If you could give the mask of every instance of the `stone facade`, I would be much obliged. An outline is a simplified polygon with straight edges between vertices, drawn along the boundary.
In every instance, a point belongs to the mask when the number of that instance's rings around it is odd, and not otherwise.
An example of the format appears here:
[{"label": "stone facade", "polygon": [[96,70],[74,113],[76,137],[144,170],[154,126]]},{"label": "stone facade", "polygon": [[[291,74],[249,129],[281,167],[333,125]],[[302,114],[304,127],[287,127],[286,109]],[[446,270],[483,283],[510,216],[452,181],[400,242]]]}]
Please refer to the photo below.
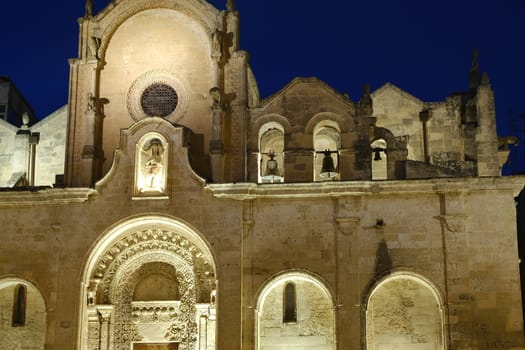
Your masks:
[{"label": "stone facade", "polygon": [[[373,92],[366,85],[359,101],[353,101],[316,78],[296,78],[276,94],[261,101],[247,53],[239,49],[239,15],[232,0],[221,12],[203,0],[117,0],[95,15],[90,0],[80,22],[79,58],[71,60],[70,103],[37,124],[16,126],[0,120],[0,221],[0,308],[3,348],[104,350],[185,349],[205,350],[292,349],[414,349],[524,349],[515,199],[525,184],[523,177],[500,177],[500,167],[509,151],[497,145],[493,93],[488,78],[481,76],[475,55],[467,91],[438,102],[424,102],[389,83]],[[16,311],[25,304],[26,324],[14,327]],[[27,299],[16,301],[13,292],[21,284],[27,291]]]}]

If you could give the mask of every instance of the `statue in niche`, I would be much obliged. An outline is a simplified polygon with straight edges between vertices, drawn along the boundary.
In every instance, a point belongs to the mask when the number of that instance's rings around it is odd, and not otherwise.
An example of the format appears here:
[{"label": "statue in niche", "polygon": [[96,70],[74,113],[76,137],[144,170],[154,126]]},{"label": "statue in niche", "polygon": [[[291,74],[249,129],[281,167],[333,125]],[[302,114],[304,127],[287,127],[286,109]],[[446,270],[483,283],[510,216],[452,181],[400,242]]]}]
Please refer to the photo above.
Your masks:
[{"label": "statue in niche", "polygon": [[143,165],[141,170],[142,174],[142,182],[139,187],[140,192],[164,192],[164,157],[164,148],[162,142],[158,138],[154,138],[145,145],[142,151],[141,158],[146,161],[141,162]]}]

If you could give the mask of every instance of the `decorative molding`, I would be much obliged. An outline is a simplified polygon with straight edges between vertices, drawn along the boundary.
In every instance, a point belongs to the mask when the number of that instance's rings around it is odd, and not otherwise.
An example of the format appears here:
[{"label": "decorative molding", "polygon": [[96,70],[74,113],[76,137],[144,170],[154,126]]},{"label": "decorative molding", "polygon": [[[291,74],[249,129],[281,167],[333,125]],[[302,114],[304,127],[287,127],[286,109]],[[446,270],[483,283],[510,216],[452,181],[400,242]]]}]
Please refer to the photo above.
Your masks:
[{"label": "decorative molding", "polygon": [[189,87],[189,83],[185,81],[179,76],[167,70],[161,69],[156,69],[145,73],[138,77],[132,84],[127,92],[126,101],[128,111],[133,119],[136,121],[146,118],[150,118],[151,116],[145,113],[141,105],[141,98],[144,91],[153,84],[165,84],[172,87],[176,91],[178,98],[178,103],[174,111],[163,119],[165,119],[174,124],[184,117],[190,103],[191,90]]}]

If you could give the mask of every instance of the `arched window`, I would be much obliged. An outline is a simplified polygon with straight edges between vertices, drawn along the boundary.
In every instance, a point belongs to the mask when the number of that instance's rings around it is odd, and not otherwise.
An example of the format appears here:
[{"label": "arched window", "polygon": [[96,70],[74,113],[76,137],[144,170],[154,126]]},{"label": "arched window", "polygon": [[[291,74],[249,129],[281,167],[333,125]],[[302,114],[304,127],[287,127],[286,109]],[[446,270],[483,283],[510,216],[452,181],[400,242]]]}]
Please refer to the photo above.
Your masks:
[{"label": "arched window", "polygon": [[296,289],[294,283],[288,283],[284,289],[283,302],[283,323],[293,323],[297,322],[297,310]]},{"label": "arched window", "polygon": [[27,287],[21,284],[18,284],[14,290],[13,308],[12,321],[12,326],[14,327],[25,326],[26,313],[27,293]]},{"label": "arched window", "polygon": [[376,139],[370,145],[372,152],[371,156],[372,160],[372,180],[385,180],[388,178],[387,167],[387,142],[383,139]]},{"label": "arched window", "polygon": [[322,181],[339,180],[339,152],[341,145],[340,131],[337,123],[330,121],[323,121],[316,126],[313,133],[314,153],[314,181]]},{"label": "arched window", "polygon": [[259,183],[267,183],[284,182],[284,129],[279,123],[271,122],[264,125],[259,131]]}]

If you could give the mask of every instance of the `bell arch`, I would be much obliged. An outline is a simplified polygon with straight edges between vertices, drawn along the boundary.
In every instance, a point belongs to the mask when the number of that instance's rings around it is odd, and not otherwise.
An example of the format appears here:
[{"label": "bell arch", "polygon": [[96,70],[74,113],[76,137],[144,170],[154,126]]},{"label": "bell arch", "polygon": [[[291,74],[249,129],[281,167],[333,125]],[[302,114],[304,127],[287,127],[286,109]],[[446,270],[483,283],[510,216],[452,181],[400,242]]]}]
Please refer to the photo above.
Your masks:
[{"label": "bell arch", "polygon": [[402,348],[443,350],[447,348],[446,339],[445,317],[446,313],[444,300],[439,290],[427,279],[414,273],[399,270],[385,277],[373,286],[365,303],[366,307],[365,313],[366,331],[366,349],[375,349],[380,345],[382,349],[389,350]]},{"label": "bell arch", "polygon": [[[257,302],[255,311],[256,315],[255,329],[257,350],[268,350],[278,348],[285,348],[291,350],[298,350],[303,349],[307,346],[336,350],[336,336],[334,302],[333,294],[319,278],[309,273],[301,271],[288,271],[273,277],[267,281],[258,294]],[[290,302],[294,305],[286,305]]]},{"label": "bell arch", "polygon": [[313,130],[314,162],[314,181],[339,180],[339,152],[341,148],[341,132],[339,124],[331,120],[323,120],[317,124]]},{"label": "bell arch", "polygon": [[81,350],[114,350],[139,348],[148,344],[162,344],[180,349],[215,349],[216,309],[215,301],[216,285],[215,259],[205,239],[192,227],[183,221],[170,217],[158,215],[147,215],[127,219],[108,229],[94,246],[85,265],[82,285],[79,341]]},{"label": "bell arch", "polygon": [[259,164],[259,182],[283,182],[284,178],[284,160],[285,144],[284,129],[282,125],[276,122],[268,122],[261,127],[258,132]]}]

